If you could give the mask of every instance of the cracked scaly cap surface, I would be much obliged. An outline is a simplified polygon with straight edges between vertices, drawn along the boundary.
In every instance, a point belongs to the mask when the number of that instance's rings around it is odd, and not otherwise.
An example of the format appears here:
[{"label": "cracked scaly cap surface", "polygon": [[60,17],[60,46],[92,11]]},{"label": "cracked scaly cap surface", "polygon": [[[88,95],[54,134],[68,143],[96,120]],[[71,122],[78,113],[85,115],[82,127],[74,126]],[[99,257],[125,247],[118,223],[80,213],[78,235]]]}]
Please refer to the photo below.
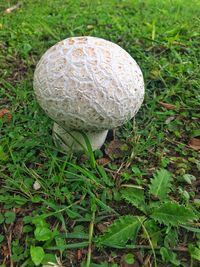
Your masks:
[{"label": "cracked scaly cap surface", "polygon": [[113,128],[119,126],[134,116],[142,104],[144,95],[144,84],[142,72],[133,58],[123,49],[119,46],[106,40],[94,37],[72,37],[59,42],[49,49],[42,57],[36,67],[34,75],[34,89],[39,103],[46,113],[64,129],[93,131]]}]

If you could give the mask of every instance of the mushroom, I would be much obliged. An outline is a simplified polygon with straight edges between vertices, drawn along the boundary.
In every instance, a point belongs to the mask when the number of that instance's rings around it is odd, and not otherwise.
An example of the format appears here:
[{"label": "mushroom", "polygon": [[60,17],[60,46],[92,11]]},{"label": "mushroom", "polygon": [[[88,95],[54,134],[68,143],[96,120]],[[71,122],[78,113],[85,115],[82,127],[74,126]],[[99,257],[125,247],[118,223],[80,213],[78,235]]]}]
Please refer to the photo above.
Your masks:
[{"label": "mushroom", "polygon": [[56,144],[60,145],[63,151],[69,151],[69,149],[76,151],[82,150],[86,145],[82,131],[87,135],[93,150],[99,149],[105,141],[108,130],[121,125],[132,118],[138,111],[143,101],[144,95],[144,85],[143,76],[139,66],[136,62],[126,51],[116,44],[100,38],[83,36],[68,38],[59,42],[46,51],[38,63],[34,75],[34,90],[38,101],[41,107],[54,122],[53,131],[53,137]]}]

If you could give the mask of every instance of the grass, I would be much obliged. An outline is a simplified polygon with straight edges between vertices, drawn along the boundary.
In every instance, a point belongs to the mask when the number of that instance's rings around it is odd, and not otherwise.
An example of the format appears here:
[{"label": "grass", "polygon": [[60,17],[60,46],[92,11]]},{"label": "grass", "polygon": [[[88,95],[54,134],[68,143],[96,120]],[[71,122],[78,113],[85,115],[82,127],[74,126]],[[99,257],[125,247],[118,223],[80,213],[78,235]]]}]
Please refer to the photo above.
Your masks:
[{"label": "grass", "polygon": [[[0,2],[0,63],[0,186],[0,266],[47,266],[47,262],[55,262],[54,266],[174,266],[194,267],[199,265],[200,258],[199,199],[199,178],[200,162],[198,153],[199,145],[199,90],[200,86],[199,63],[200,56],[199,45],[199,17],[200,3],[196,0],[155,1],[151,0],[138,1],[96,1],[62,1],[58,0],[52,1],[30,0],[21,2],[21,6],[9,13],[5,13],[6,8],[16,4],[16,0]],[[68,37],[86,35],[102,37],[118,44],[125,49],[136,59],[144,74],[146,89],[145,101],[139,112],[133,120],[114,131],[114,142],[111,135],[102,149],[88,155],[63,155],[54,146],[51,136],[52,121],[46,116],[37,103],[32,88],[33,73],[37,62],[43,53],[51,46],[60,40]]]}]

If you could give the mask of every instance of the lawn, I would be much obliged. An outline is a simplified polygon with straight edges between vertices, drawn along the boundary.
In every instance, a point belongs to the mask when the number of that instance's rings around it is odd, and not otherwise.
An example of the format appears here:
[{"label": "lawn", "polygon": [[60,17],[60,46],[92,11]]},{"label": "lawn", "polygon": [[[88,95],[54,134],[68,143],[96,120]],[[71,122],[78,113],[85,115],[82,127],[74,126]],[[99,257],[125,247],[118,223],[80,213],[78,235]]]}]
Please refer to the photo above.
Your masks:
[{"label": "lawn", "polygon": [[[196,267],[200,265],[200,173],[200,129],[199,125],[200,117],[200,18],[200,2],[196,0],[107,0],[73,0],[22,0],[18,6],[9,12],[8,8],[18,4],[13,0],[0,1],[0,189],[0,267],[50,266],[123,267],[162,267],[171,266]],[[84,154],[63,154],[54,146],[51,135],[53,122],[48,118],[39,106],[33,93],[33,75],[37,62],[45,51],[60,40],[70,37],[83,35],[100,37],[116,43],[126,50],[140,64],[145,80],[145,100],[136,117],[121,127],[110,131],[104,146],[93,153],[89,150]]]}]

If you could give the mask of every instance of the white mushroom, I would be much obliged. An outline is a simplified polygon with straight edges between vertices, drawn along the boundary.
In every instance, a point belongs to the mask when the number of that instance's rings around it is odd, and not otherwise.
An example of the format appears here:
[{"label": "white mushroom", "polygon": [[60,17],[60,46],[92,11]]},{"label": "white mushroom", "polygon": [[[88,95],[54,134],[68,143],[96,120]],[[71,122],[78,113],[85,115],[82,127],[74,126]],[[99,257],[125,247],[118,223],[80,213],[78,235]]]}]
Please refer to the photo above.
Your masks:
[{"label": "white mushroom", "polygon": [[119,46],[106,40],[94,37],[72,37],[59,42],[49,49],[42,57],[36,67],[34,75],[34,90],[39,103],[49,117],[54,120],[53,135],[55,141],[60,143],[61,147],[67,152],[70,148],[75,151],[81,149],[80,143],[85,146],[85,141],[80,131],[82,131],[86,133],[94,150],[100,148],[105,140],[108,130],[121,125],[132,118],[139,109],[143,101],[144,95],[144,84],[142,72],[133,58],[123,49]]}]

